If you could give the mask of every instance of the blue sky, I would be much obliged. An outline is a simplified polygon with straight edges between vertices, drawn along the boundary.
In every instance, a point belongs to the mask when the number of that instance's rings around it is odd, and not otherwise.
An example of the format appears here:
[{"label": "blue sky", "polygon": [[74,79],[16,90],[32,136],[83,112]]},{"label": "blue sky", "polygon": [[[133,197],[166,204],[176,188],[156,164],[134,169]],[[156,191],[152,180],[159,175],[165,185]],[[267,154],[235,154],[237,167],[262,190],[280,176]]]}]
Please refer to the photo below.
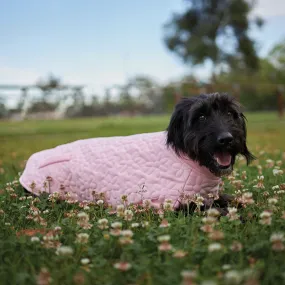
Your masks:
[{"label": "blue sky", "polygon": [[[8,1],[0,1],[0,84],[9,83],[32,84],[39,78],[52,72],[62,78],[65,83],[80,84],[87,84],[89,92],[101,92],[106,86],[124,82],[126,77],[138,74],[149,74],[161,82],[177,78],[183,74],[190,72],[191,68],[183,65],[180,60],[168,51],[163,42],[163,25],[170,17],[172,12],[179,11],[183,8],[183,0],[81,0],[51,0],[47,1],[35,0],[10,0]],[[259,0],[259,4],[254,12],[264,17],[267,22],[262,32],[252,31],[260,44],[260,53],[264,55],[274,43],[285,37],[285,0]],[[202,77],[207,77],[207,67],[200,67],[195,71]]]}]

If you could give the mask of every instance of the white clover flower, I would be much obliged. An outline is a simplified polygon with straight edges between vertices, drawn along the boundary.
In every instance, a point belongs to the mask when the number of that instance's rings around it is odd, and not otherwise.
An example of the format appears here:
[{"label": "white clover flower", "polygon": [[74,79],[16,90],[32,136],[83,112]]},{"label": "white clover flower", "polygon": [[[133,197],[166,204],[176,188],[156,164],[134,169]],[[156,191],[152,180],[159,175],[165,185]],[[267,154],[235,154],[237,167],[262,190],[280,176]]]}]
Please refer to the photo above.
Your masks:
[{"label": "white clover flower", "polygon": [[31,238],[31,242],[40,242],[40,239],[38,237],[34,236],[32,237]]},{"label": "white clover flower", "polygon": [[77,233],[76,242],[76,243],[80,243],[83,244],[88,242],[89,238],[89,234],[85,233],[79,233],[78,235]]},{"label": "white clover flower", "polygon": [[280,251],[284,251],[285,247],[283,241],[284,243],[284,234],[282,233],[273,233],[270,238],[270,240],[272,244],[272,250],[280,252]]},{"label": "white clover flower", "polygon": [[127,237],[130,238],[133,236],[133,232],[130,230],[122,230],[121,232],[121,236]]},{"label": "white clover flower", "polygon": [[173,205],[171,203],[165,202],[163,204],[163,208],[165,211],[169,211],[173,210]]},{"label": "white clover flower", "polygon": [[238,220],[239,219],[239,215],[237,213],[237,208],[233,207],[228,207],[228,212],[230,212],[226,215],[228,216],[230,221]]},{"label": "white clover flower", "polygon": [[272,190],[279,190],[280,189],[279,185],[276,185],[272,187]]},{"label": "white clover flower", "polygon": [[237,208],[233,207],[228,207],[229,214],[236,214],[237,212]]},{"label": "white clover flower", "polygon": [[95,203],[98,205],[103,205],[104,203],[104,201],[103,200],[99,200]]},{"label": "white clover flower", "polygon": [[108,224],[108,219],[104,218],[98,220],[98,224]]},{"label": "white clover flower", "polygon": [[283,170],[277,169],[273,169],[273,175],[275,176],[279,175],[283,175]]},{"label": "white clover flower", "polygon": [[149,226],[149,222],[147,221],[142,221],[141,223],[142,227],[148,227]]},{"label": "white clover flower", "polygon": [[132,223],[131,226],[132,228],[136,228],[140,226],[140,224],[138,223]]},{"label": "white clover flower", "polygon": [[130,210],[125,210],[124,215],[125,217],[123,218],[127,221],[131,221],[133,217],[133,212]]},{"label": "white clover flower", "polygon": [[132,265],[130,263],[124,262],[119,262],[114,264],[114,268],[115,268],[121,271],[126,271],[130,269],[131,269]]},{"label": "white clover flower", "polygon": [[120,222],[113,222],[111,225],[112,228],[117,229],[121,229],[122,227],[122,223]]},{"label": "white clover flower", "polygon": [[193,201],[197,206],[201,206],[204,205],[203,201],[204,203],[204,198],[199,194],[195,194],[194,196],[194,200]]},{"label": "white clover flower", "polygon": [[278,203],[278,200],[275,198],[269,198],[268,201],[269,204],[274,205]]},{"label": "white clover flower", "polygon": [[90,259],[86,258],[82,258],[81,260],[81,264],[84,265],[86,265],[90,263]]},{"label": "white clover flower", "polygon": [[150,208],[151,204],[151,200],[149,199],[144,199],[142,203],[144,208],[148,208],[146,209]]},{"label": "white clover flower", "polygon": [[108,221],[106,218],[102,218],[104,219],[99,219],[98,222],[98,228],[103,229],[101,230],[105,229],[108,229],[109,228]]},{"label": "white clover flower", "polygon": [[222,268],[224,271],[229,270],[233,267],[229,264],[224,264],[222,267]]},{"label": "white clover flower", "polygon": [[270,240],[272,243],[277,242],[283,242],[284,240],[284,234],[282,233],[273,233],[270,238]]},{"label": "white clover flower", "polygon": [[219,243],[213,243],[208,246],[208,251],[211,252],[218,251],[222,249],[222,245]]},{"label": "white clover flower", "polygon": [[202,218],[202,222],[205,224],[213,224],[217,222],[217,219],[216,218],[212,216],[210,216]]},{"label": "white clover flower", "polygon": [[272,219],[272,213],[268,211],[263,211],[260,215],[261,220],[259,222],[260,224],[265,225],[271,225]]},{"label": "white clover flower", "polygon": [[196,271],[190,270],[184,270],[181,272],[181,276],[185,279],[191,279],[196,278],[197,274]]},{"label": "white clover flower", "polygon": [[207,212],[208,216],[213,217],[217,217],[221,214],[220,213],[217,209],[213,208],[209,209]]},{"label": "white clover flower", "polygon": [[56,253],[58,255],[64,256],[68,256],[72,255],[74,251],[73,250],[70,246],[61,246],[57,248]]},{"label": "white clover flower", "polygon": [[247,199],[252,198],[252,195],[254,195],[250,192],[245,192],[244,194],[243,192],[243,197]]},{"label": "white clover flower", "polygon": [[231,285],[238,284],[242,281],[243,277],[241,273],[236,270],[229,270],[231,271],[227,271],[224,276],[226,283]]},{"label": "white clover flower", "polygon": [[268,218],[272,216],[272,213],[268,211],[264,211],[260,214],[260,218],[264,219],[262,218]]},{"label": "white clover flower", "polygon": [[116,208],[117,212],[121,212],[124,211],[125,207],[124,205],[120,204],[119,206],[118,204]]},{"label": "white clover flower", "polygon": [[77,215],[78,218],[83,220],[84,219],[89,220],[89,215],[87,213],[83,212],[79,212]]},{"label": "white clover flower", "polygon": [[160,242],[167,242],[171,239],[170,235],[161,235],[163,236],[160,236],[156,239]]}]

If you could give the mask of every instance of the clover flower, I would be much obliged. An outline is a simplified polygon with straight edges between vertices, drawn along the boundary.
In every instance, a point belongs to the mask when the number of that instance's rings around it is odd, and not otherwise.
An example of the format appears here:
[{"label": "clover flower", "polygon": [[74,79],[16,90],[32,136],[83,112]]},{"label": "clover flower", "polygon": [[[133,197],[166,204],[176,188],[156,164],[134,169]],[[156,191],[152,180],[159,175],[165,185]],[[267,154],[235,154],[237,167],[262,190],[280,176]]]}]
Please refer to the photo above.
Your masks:
[{"label": "clover flower", "polygon": [[126,262],[119,262],[114,264],[114,268],[115,268],[121,271],[127,271],[131,269],[132,265],[130,263]]},{"label": "clover flower", "polygon": [[61,246],[57,248],[56,253],[58,255],[65,256],[69,256],[73,254],[74,253],[73,249],[69,246]]},{"label": "clover flower", "polygon": [[211,243],[210,245],[209,243],[208,250],[209,252],[220,251],[222,249],[222,245],[219,243]]},{"label": "clover flower", "polygon": [[77,233],[76,242],[77,243],[84,244],[88,243],[89,238],[89,234],[85,233],[79,233],[78,235]]}]

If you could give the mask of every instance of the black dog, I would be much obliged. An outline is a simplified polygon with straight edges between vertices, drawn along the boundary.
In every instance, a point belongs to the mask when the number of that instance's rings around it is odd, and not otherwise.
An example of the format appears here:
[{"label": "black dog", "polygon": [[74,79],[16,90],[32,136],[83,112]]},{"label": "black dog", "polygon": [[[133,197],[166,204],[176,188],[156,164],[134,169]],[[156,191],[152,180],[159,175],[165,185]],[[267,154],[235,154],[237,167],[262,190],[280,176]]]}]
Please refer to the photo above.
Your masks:
[{"label": "black dog", "polygon": [[[224,94],[215,93],[182,100],[176,107],[166,132],[147,133],[132,136],[107,138],[96,138],[81,140],[36,153],[31,156],[20,179],[22,185],[32,193],[47,191],[46,187],[41,189],[48,176],[49,193],[65,190],[77,196],[82,200],[93,200],[90,189],[96,189],[108,194],[108,202],[115,206],[122,195],[128,195],[130,203],[139,203],[148,198],[158,207],[164,200],[166,196],[173,200],[175,204],[183,203],[182,192],[186,192],[190,195],[201,193],[205,199],[205,203],[210,204],[219,189],[219,176],[231,174],[237,153],[245,156],[248,162],[253,158],[246,145],[246,129],[245,118],[241,111],[240,106],[234,99]],[[140,183],[139,188],[144,190],[134,190],[135,183]],[[183,158],[179,159],[174,152]],[[209,169],[214,175],[210,173],[205,167]],[[204,167],[198,167],[198,163]]]},{"label": "black dog", "polygon": [[182,99],[177,105],[171,118],[168,130],[167,144],[172,147],[178,155],[185,154],[193,160],[197,161],[202,165],[206,167],[217,176],[226,175],[231,174],[235,160],[236,154],[242,154],[249,163],[254,157],[249,151],[246,144],[246,127],[245,118],[237,101],[225,94],[214,93],[214,94],[201,95],[196,97]]},{"label": "black dog", "polygon": [[[246,119],[242,112],[240,104],[233,98],[225,94],[214,93],[212,94],[200,95],[196,97],[182,99],[176,106],[175,110],[171,118],[167,131],[168,131],[167,142],[168,146],[172,147],[179,156],[186,155],[191,159],[197,161],[201,165],[205,166],[213,173],[218,176],[228,175],[232,172],[237,153],[243,155],[246,159],[248,164],[255,158],[249,151],[246,144],[247,131],[246,130]],[[217,202],[224,208],[231,199],[229,195]]]}]

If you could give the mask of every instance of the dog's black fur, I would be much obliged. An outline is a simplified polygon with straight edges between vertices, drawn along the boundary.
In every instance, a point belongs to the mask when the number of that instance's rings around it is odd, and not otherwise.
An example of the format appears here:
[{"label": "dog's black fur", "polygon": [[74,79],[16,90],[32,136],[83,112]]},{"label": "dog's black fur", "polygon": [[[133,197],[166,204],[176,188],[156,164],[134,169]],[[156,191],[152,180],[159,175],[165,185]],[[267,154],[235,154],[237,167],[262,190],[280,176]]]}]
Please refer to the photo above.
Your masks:
[{"label": "dog's black fur", "polygon": [[[227,175],[232,172],[237,153],[243,155],[249,164],[254,157],[249,151],[246,144],[246,119],[242,112],[240,104],[233,98],[225,94],[213,93],[215,94],[205,94],[190,98],[183,98],[176,106],[168,126],[167,145],[173,148],[179,156],[185,156],[208,168],[211,172],[218,176]],[[231,163],[227,166],[219,165],[215,158],[215,154],[231,154]]]},{"label": "dog's black fur", "polygon": [[[246,125],[246,119],[241,109],[241,105],[232,97],[225,94],[213,93],[215,94],[205,94],[190,98],[184,98],[177,104],[171,118],[168,128],[167,145],[173,148],[177,155],[189,158],[208,168],[213,173],[217,176],[228,175],[232,172],[237,153],[243,155],[246,159],[248,164],[255,158],[247,148],[246,140],[247,136]],[[212,205],[205,205],[199,210],[206,210],[212,206],[218,209],[222,216],[227,214],[227,208],[235,197],[223,193]],[[231,156],[230,164],[226,166],[220,165],[215,157],[215,154],[225,154]],[[188,206],[181,204],[178,211],[181,210],[187,214],[192,213],[197,206],[193,202]]]}]

